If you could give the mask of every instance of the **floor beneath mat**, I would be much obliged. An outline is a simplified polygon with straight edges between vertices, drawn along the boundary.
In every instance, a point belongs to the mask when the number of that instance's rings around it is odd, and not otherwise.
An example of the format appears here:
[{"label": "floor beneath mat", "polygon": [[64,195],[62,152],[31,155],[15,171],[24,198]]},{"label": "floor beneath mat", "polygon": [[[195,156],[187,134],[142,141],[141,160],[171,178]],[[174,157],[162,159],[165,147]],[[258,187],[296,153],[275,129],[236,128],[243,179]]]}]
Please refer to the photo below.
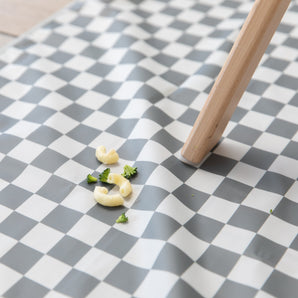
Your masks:
[{"label": "floor beneath mat", "polygon": [[15,38],[19,36],[46,19],[51,15],[72,1],[70,0],[53,0],[49,1],[39,0],[8,0],[0,0],[0,47],[4,46],[10,42]]}]

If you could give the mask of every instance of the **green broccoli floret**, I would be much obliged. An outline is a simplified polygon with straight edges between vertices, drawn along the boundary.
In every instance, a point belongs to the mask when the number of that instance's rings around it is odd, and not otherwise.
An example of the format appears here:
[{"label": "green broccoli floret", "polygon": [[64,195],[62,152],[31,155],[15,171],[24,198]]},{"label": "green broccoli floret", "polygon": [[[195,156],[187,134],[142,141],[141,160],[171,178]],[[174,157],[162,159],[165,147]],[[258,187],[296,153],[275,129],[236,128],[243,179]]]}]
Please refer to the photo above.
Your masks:
[{"label": "green broccoli floret", "polygon": [[122,213],[118,218],[116,221],[116,223],[124,223],[128,221],[128,217],[124,214],[126,213]]},{"label": "green broccoli floret", "polygon": [[99,179],[101,182],[108,183],[107,181],[109,173],[110,173],[110,168],[106,168],[103,172],[99,174]]},{"label": "green broccoli floret", "polygon": [[88,174],[87,177],[87,182],[88,184],[97,182],[97,178],[93,176],[90,174]]},{"label": "green broccoli floret", "polygon": [[125,165],[124,167],[124,171],[121,175],[127,179],[129,179],[136,174],[137,174],[137,167],[132,167],[128,165]]}]

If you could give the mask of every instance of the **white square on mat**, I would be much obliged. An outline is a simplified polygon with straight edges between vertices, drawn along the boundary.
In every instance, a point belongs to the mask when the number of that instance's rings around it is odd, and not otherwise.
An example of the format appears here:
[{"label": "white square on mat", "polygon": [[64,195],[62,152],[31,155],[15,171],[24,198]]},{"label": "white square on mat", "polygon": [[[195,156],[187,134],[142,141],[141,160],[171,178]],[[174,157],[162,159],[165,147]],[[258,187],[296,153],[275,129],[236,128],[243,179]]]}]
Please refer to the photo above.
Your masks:
[{"label": "white square on mat", "polygon": [[276,269],[292,277],[297,280],[298,278],[298,265],[297,267],[298,261],[298,253],[296,250],[289,248],[288,248],[285,253],[282,257],[278,264],[276,265]]},{"label": "white square on mat", "polygon": [[296,49],[286,46],[281,45],[281,46],[276,47],[271,53],[270,55],[275,58],[276,58],[289,61],[295,61],[298,55]]},{"label": "white square on mat", "polygon": [[96,46],[101,47],[99,48],[109,49],[113,46],[120,37],[120,33],[106,32],[105,32],[101,34],[100,35],[97,39],[93,41],[93,45]]},{"label": "white square on mat", "polygon": [[275,298],[275,296],[271,295],[268,293],[264,291],[260,290],[259,290],[254,297],[257,298]]},{"label": "white square on mat", "polygon": [[111,48],[107,51],[106,51],[104,55],[100,57],[99,61],[103,63],[111,65],[115,65],[119,64],[122,59],[125,55],[127,51],[127,49],[125,48]]},{"label": "white square on mat", "polygon": [[161,28],[161,29],[157,31],[154,35],[154,37],[168,42],[172,42],[176,40],[182,35],[182,31],[172,28]]},{"label": "white square on mat", "polygon": [[[269,83],[273,83],[278,79],[281,74],[280,72],[270,68],[260,65],[256,70],[253,76],[253,78],[260,81]],[[278,33],[277,31],[276,33]]]},{"label": "white square on mat", "polygon": [[91,31],[93,31],[97,33],[101,32],[105,32],[112,23],[113,21],[114,20],[110,17],[98,16],[100,17],[94,17],[92,21],[87,25],[86,30]]},{"label": "white square on mat", "polygon": [[165,214],[169,216],[178,222],[182,225],[184,224],[191,218],[195,215],[195,212],[190,209],[187,207],[182,203],[176,197],[171,194],[165,198],[160,204],[155,211]]},{"label": "white square on mat", "polygon": [[93,59],[86,57],[78,55],[76,56],[75,56],[69,60],[64,64],[65,66],[76,70],[81,72],[86,70],[92,66],[95,62]]},{"label": "white square on mat", "polygon": [[39,103],[39,105],[51,108],[52,109],[58,111],[60,111],[73,103],[71,100],[60,94],[55,92],[51,92],[42,99]]},{"label": "white square on mat", "polygon": [[9,156],[24,162],[27,163],[31,163],[45,148],[45,147],[39,144],[32,142],[28,140],[24,139],[9,152],[8,155]]},{"label": "white square on mat", "polygon": [[1,242],[0,251],[0,257],[1,257],[9,251],[18,241],[0,232],[0,244]]},{"label": "white square on mat", "polygon": [[37,221],[40,221],[50,213],[58,204],[54,202],[44,198],[36,194],[34,194],[29,198],[21,205],[16,209],[17,212]]},{"label": "white square on mat", "polygon": [[72,37],[68,38],[67,37],[66,41],[61,44],[59,48],[60,50],[73,54],[78,54],[86,48],[89,44],[88,42],[78,38]]},{"label": "white square on mat", "polygon": [[219,198],[215,196],[210,196],[208,199],[199,210],[198,213],[200,214],[225,223],[230,219],[236,210],[239,206],[239,204],[234,203],[224,199]]},{"label": "white square on mat", "polygon": [[28,165],[25,169],[12,183],[22,188],[34,193],[38,191],[45,183],[49,178],[51,174],[34,166],[30,165]]},{"label": "white square on mat", "polygon": [[[126,140],[122,138],[112,134],[105,132],[103,132],[88,145],[96,150],[97,147],[104,144],[108,152],[110,149],[115,149],[115,150],[119,149],[124,143],[125,141]],[[95,155],[95,150],[94,151],[94,157]]]},{"label": "white square on mat", "polygon": [[143,118],[145,119],[140,119],[137,123],[129,136],[129,139],[149,139],[155,134],[162,128],[159,124],[154,121],[147,119]]},{"label": "white square on mat", "polygon": [[255,186],[259,181],[265,173],[266,171],[247,164],[240,162],[238,162],[230,172],[229,171],[228,177],[235,180],[240,182],[251,186]]},{"label": "white square on mat", "polygon": [[50,289],[53,289],[68,273],[72,267],[48,255],[44,255],[25,275],[25,276],[42,285]]},{"label": "white square on mat", "polygon": [[87,215],[84,215],[71,229],[67,234],[81,241],[86,243],[91,246],[95,245],[105,234],[110,228],[111,227]]},{"label": "white square on mat", "polygon": [[114,228],[128,234],[136,237],[140,237],[144,232],[147,226],[150,221],[153,214],[153,211],[145,211],[141,210],[129,209],[126,213],[126,214],[129,219],[129,224],[125,225],[120,225],[116,223],[114,224]]},{"label": "white square on mat", "polygon": [[44,124],[55,129],[60,131],[62,134],[66,134],[67,133],[74,128],[79,124],[79,122],[63,114],[64,113],[57,112],[48,119]]},{"label": "white square on mat", "polygon": [[260,97],[247,91],[245,91],[238,105],[240,107],[249,110],[257,103],[260,98]]},{"label": "white square on mat", "polygon": [[5,206],[1,205],[0,206],[0,223],[6,219],[13,211],[13,210]]},{"label": "white square on mat", "polygon": [[183,273],[182,278],[184,280],[192,287],[201,295],[206,298],[213,297],[222,285],[225,279],[225,278],[204,268],[195,262],[194,264],[189,267],[186,272]]},{"label": "white square on mat", "polygon": [[55,27],[55,32],[65,36],[73,36],[77,35],[83,31],[83,28],[73,25],[65,23],[66,24],[61,25],[56,28]]},{"label": "white square on mat", "polygon": [[241,254],[244,252],[255,235],[255,233],[247,230],[236,227],[226,224],[214,239],[212,242],[212,244],[228,250],[232,251],[236,253]]},{"label": "white square on mat", "polygon": [[69,158],[72,158],[81,152],[86,146],[79,142],[65,135],[62,135],[61,137],[57,139],[52,143],[50,144],[49,148]]},{"label": "white square on mat", "polygon": [[85,188],[78,185],[70,192],[70,193],[61,203],[61,205],[80,212],[85,213],[91,209],[95,204],[96,206],[96,202],[93,197],[93,193]]},{"label": "white square on mat", "polygon": [[[131,45],[130,49],[141,53],[148,58],[148,57],[152,57],[158,54],[159,52],[156,48],[150,45],[148,45],[150,44],[144,41],[149,38],[150,38],[151,35],[146,31],[138,26],[128,26],[124,31],[124,33],[131,36],[131,37],[135,37],[137,40]],[[144,59],[146,59],[145,56]]]},{"label": "white square on mat", "polygon": [[[200,20],[204,17],[204,13],[191,9],[185,9],[181,11],[177,17],[177,19],[188,23],[190,22],[190,20],[196,24],[197,24],[199,20]],[[176,1],[177,4],[180,1]],[[197,31],[196,31],[197,33],[199,32]]]},{"label": "white square on mat", "polygon": [[153,268],[152,267],[156,260],[165,243],[164,241],[155,239],[146,239],[140,238],[124,257],[123,260],[133,265],[147,269]]},{"label": "white square on mat", "polygon": [[67,84],[67,82],[54,76],[50,74],[47,74],[43,76],[37,81],[36,80],[35,86],[41,87],[51,91],[55,91],[59,89]]},{"label": "white square on mat", "polygon": [[145,83],[148,85],[162,93],[165,96],[167,96],[177,89],[177,86],[162,78],[163,77],[155,76]]},{"label": "white square on mat", "polygon": [[117,117],[116,117],[100,111],[95,111],[85,119],[82,123],[96,129],[103,130],[107,129],[110,126],[117,120]]},{"label": "white square on mat", "polygon": [[39,223],[29,231],[20,241],[22,243],[34,249],[43,253],[46,253],[60,241],[64,235],[63,233],[58,231],[58,230],[52,228],[41,223]]},{"label": "white square on mat", "polygon": [[271,165],[268,170],[274,172],[278,173],[285,176],[290,177],[293,179],[297,179],[298,175],[298,160],[284,156],[281,155],[277,157]]},{"label": "white square on mat", "polygon": [[40,124],[35,123],[23,120],[20,120],[13,126],[6,131],[6,133],[21,137],[21,138],[25,138],[28,136],[40,126]]},{"label": "white square on mat", "polygon": [[[74,267],[79,270],[91,275],[100,280],[103,280],[115,267],[121,260],[114,256],[110,254],[99,249],[93,247],[82,257]],[[96,266],[93,265],[96,264]]]},{"label": "white square on mat", "polygon": [[253,259],[246,256],[241,256],[232,270],[228,276],[228,279],[232,280],[238,283],[244,284],[254,288],[260,289],[268,278],[273,270],[272,267],[258,260]]},{"label": "white square on mat", "polygon": [[204,92],[200,92],[196,97],[192,103],[191,103],[189,107],[199,111],[201,111],[208,97],[208,94]]},{"label": "white square on mat", "polygon": [[117,82],[124,82],[127,78],[133,69],[134,69],[135,65],[131,64],[119,64],[118,66],[117,64],[105,78],[106,79],[110,81]]},{"label": "white square on mat", "polygon": [[91,90],[90,90],[86,92],[80,97],[80,98],[76,100],[76,103],[88,108],[95,110],[99,109],[102,106],[109,100],[109,97],[105,95],[101,94],[98,93]]},{"label": "white square on mat", "polygon": [[61,66],[61,65],[50,60],[45,58],[41,58],[32,63],[31,67],[34,69],[36,69],[42,71],[46,73],[50,73],[54,72],[60,68]]},{"label": "white square on mat", "polygon": [[209,245],[210,244],[196,237],[185,228],[182,225],[168,240],[168,242],[176,246],[177,247],[186,254],[193,260],[195,261],[205,252]]},{"label": "white square on mat", "polygon": [[0,288],[0,294],[1,296],[10,288],[20,279],[22,278],[22,274],[21,274],[10,268],[5,265],[1,264],[0,265],[0,281],[1,279]]},{"label": "white square on mat", "polygon": [[183,87],[190,88],[190,89],[202,92],[213,82],[213,79],[203,75],[198,74],[190,77],[183,83]]},{"label": "white square on mat", "polygon": [[298,203],[298,181],[295,181],[293,185],[291,187],[287,192],[285,195],[285,197],[297,203]]},{"label": "white square on mat", "polygon": [[253,111],[248,111],[248,113],[243,117],[239,123],[246,126],[259,130],[264,131],[266,130],[274,119],[274,117],[257,112]]},{"label": "white square on mat", "polygon": [[17,79],[19,77],[26,71],[26,67],[21,65],[13,64],[7,64],[7,65],[1,68],[0,72],[0,76],[12,81]]},{"label": "white square on mat", "polygon": [[143,87],[144,83],[139,81],[125,81],[127,82],[123,82],[120,87],[113,96],[114,99],[124,100],[128,100],[134,97],[134,96],[141,87],[142,85]]},{"label": "white square on mat", "polygon": [[255,141],[254,146],[255,147],[262,150],[271,152],[276,154],[280,154],[284,149],[286,147],[290,140],[277,135],[265,132]]},{"label": "white square on mat", "polygon": [[226,138],[219,143],[219,145],[215,148],[214,153],[236,160],[241,160],[245,154],[249,151],[250,147],[251,146]]},{"label": "white square on mat", "polygon": [[251,190],[251,191],[247,196],[242,203],[242,205],[251,207],[252,208],[260,210],[265,212],[268,213],[270,209],[274,210],[274,209],[282,199],[283,198],[281,195],[271,192],[255,188]]},{"label": "white square on mat", "polygon": [[35,107],[35,105],[34,104],[20,101],[16,101],[10,105],[5,109],[1,112],[1,113],[9,117],[11,117],[17,119],[22,119],[28,115]]},{"label": "white square on mat", "polygon": [[174,43],[176,42],[172,43],[171,43],[162,50],[162,53],[164,53],[167,55],[171,55],[178,58],[183,58],[189,54],[189,52],[193,50],[192,47],[184,45],[180,43]]},{"label": "white square on mat", "polygon": [[207,192],[205,193],[211,194],[215,191],[222,181],[223,181],[224,177],[216,174],[211,173],[207,171],[200,169],[198,169],[185,183],[195,189],[200,189],[200,191]]},{"label": "white square on mat", "polygon": [[16,59],[22,54],[23,54],[23,50],[15,48],[16,47],[9,47],[4,51],[2,52],[0,56],[0,60],[6,63],[10,63],[14,61]]},{"label": "white square on mat", "polygon": [[159,63],[153,59],[149,57],[147,57],[138,63],[138,65],[143,67],[156,75],[160,75],[166,72],[168,69],[167,67]]},{"label": "white square on mat", "polygon": [[170,291],[179,277],[176,275],[172,273],[166,271],[156,270],[151,270],[146,276],[145,278],[135,293],[136,297],[152,298],[153,297],[166,297],[167,295]]},{"label": "white square on mat", "polygon": [[258,234],[259,234],[277,243],[287,247],[289,246],[297,235],[298,231],[298,228],[295,226],[278,218],[273,215],[272,215],[267,218],[267,219],[261,228],[259,229]]},{"label": "white square on mat", "polygon": [[68,180],[74,183],[80,184],[83,180],[85,180],[87,176],[90,172],[90,169],[72,160],[70,160],[66,162],[55,172],[56,175]]},{"label": "white square on mat", "polygon": [[75,86],[86,90],[89,90],[93,88],[99,83],[103,80],[99,77],[89,73],[83,72],[80,73],[80,74],[73,79],[70,83]]},{"label": "white square on mat", "polygon": [[272,99],[279,102],[283,104],[286,104],[292,99],[296,92],[293,90],[280,86],[273,84],[271,84],[266,90],[263,95],[263,97],[267,98]]},{"label": "white square on mat", "polygon": [[[208,36],[209,33],[213,31],[214,31],[214,27],[209,26],[201,23],[193,23],[188,29],[187,27],[186,33],[189,34],[200,37],[203,37]],[[205,49],[204,45],[202,44],[201,43],[199,49],[201,50]],[[202,15],[198,18],[202,19],[203,17],[203,15]],[[200,41],[199,37],[198,39],[198,43]]]},{"label": "white square on mat", "polygon": [[[216,51],[224,41],[225,40],[221,39],[209,37],[206,36],[201,39],[198,44],[196,44],[195,48],[201,50],[212,51]],[[200,25],[201,28],[204,26]],[[207,28],[209,27],[210,28],[208,25]],[[213,29],[214,28],[210,29],[213,30]],[[201,33],[203,31],[202,29]]]},{"label": "white square on mat", "polygon": [[149,140],[144,146],[138,157],[138,160],[142,161],[146,161],[153,162],[159,164],[161,163],[171,155],[171,152],[169,151],[163,146],[155,141]]},{"label": "white square on mat", "polygon": [[[167,190],[167,191],[171,192],[182,184],[181,180],[179,179],[167,169],[166,168],[162,166],[158,166],[153,172],[149,178],[146,183],[148,185],[152,185],[160,187]],[[160,178],[163,177],[163,179]]]},{"label": "white square on mat", "polygon": [[297,107],[290,105],[285,105],[278,114],[277,117],[278,118],[283,119],[283,120],[291,122],[297,125],[298,125],[298,119],[297,114],[298,116],[298,107]]},{"label": "white square on mat", "polygon": [[174,101],[167,99],[169,98],[164,98],[154,105],[163,111],[166,111],[166,114],[171,117],[175,119],[179,118],[187,109],[188,107],[182,104],[174,102]]},{"label": "white square on mat", "polygon": [[129,103],[124,111],[121,115],[121,118],[127,119],[136,118],[140,118],[151,105],[147,100],[143,99],[132,99],[134,100],[130,100]]},{"label": "white square on mat", "polygon": [[173,137],[179,140],[184,143],[186,140],[192,128],[192,126],[190,125],[188,125],[177,120],[170,123],[170,124],[165,127],[165,130],[170,133]]},{"label": "white square on mat", "polygon": [[147,20],[145,21],[154,26],[157,24],[161,27],[165,27],[169,25],[169,24],[173,22],[173,17],[170,16],[162,13],[154,13],[146,19]]},{"label": "white square on mat", "polygon": [[202,64],[203,63],[192,61],[194,60],[183,59],[179,59],[171,68],[172,70],[177,71],[183,73],[187,75],[191,75],[195,73],[195,71],[197,71]]},{"label": "white square on mat", "polygon": [[111,297],[116,298],[129,298],[132,296],[131,295],[123,291],[118,288],[114,287],[109,284],[103,281],[101,282],[100,282],[98,286],[97,286],[90,292],[86,298],[97,298],[101,297],[103,298],[107,297],[107,298]]},{"label": "white square on mat", "polygon": [[42,43],[37,43],[29,47],[25,50],[32,54],[34,54],[41,57],[47,57],[53,54],[56,50],[57,49],[53,47]]},{"label": "white square on mat", "polygon": [[12,81],[3,86],[0,90],[0,94],[10,98],[13,99],[17,100],[24,96],[30,89],[31,87],[28,85],[23,84],[18,82]]}]

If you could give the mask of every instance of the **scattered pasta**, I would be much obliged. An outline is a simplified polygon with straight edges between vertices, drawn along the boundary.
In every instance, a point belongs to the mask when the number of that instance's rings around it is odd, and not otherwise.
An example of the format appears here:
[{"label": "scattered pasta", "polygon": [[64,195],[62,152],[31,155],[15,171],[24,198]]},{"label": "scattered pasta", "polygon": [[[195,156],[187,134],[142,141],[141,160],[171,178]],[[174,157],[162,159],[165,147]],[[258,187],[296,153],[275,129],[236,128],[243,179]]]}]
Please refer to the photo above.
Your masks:
[{"label": "scattered pasta", "polygon": [[112,164],[116,163],[119,159],[119,155],[118,154],[115,150],[116,149],[112,149],[108,152],[106,152],[106,150],[105,146],[98,146],[96,150],[96,154],[95,154],[97,159],[104,164]]},{"label": "scattered pasta", "polygon": [[94,190],[94,197],[96,201],[100,204],[104,206],[113,207],[123,205],[124,201],[123,197],[120,194],[108,195],[108,189],[105,187],[96,186]]},{"label": "scattered pasta", "polygon": [[127,197],[132,191],[131,182],[120,174],[112,173],[111,172],[108,176],[107,182],[113,184],[115,184],[119,186],[119,190],[120,194],[124,197]]}]

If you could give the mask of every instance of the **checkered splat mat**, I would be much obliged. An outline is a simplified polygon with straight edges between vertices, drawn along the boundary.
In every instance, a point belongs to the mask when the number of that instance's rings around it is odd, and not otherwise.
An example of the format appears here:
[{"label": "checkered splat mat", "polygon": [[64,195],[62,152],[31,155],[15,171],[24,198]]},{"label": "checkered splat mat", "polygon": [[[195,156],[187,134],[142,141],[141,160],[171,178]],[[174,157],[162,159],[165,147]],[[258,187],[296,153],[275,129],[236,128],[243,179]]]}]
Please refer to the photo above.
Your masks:
[{"label": "checkered splat mat", "polygon": [[[4,297],[157,297],[295,297],[298,292],[298,180],[298,61],[298,2],[293,1],[225,131],[221,142],[198,170],[182,163],[177,156],[252,5],[252,1],[235,0],[197,1],[193,0],[103,1],[88,0],[76,2],[7,48],[0,57],[0,294]],[[114,172],[120,172],[125,164],[137,166],[140,173],[133,180],[133,194],[123,207],[109,209],[96,204],[92,194],[94,186],[86,183],[87,173],[98,175],[105,167],[94,158],[95,148],[101,144],[117,150],[121,158],[118,164],[111,167]],[[122,212],[126,212],[130,223],[116,225],[115,220]]]}]

